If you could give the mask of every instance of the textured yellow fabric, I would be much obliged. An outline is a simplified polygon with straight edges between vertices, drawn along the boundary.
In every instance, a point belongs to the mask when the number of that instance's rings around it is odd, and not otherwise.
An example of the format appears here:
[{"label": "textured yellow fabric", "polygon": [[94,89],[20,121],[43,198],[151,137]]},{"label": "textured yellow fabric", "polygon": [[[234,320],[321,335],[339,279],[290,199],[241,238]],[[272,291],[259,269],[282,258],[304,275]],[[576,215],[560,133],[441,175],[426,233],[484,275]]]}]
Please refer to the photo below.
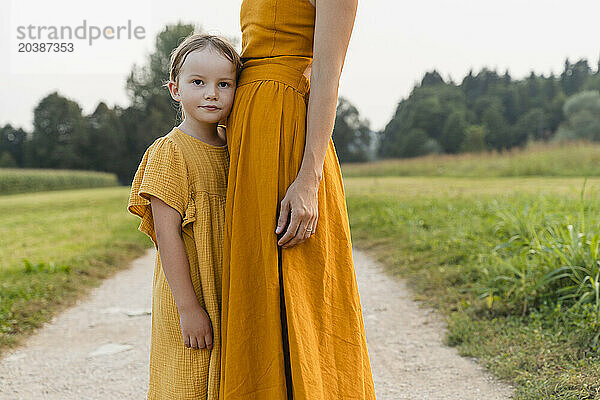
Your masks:
[{"label": "textured yellow fabric", "polygon": [[312,49],[307,38],[313,36],[315,10],[307,0],[243,0],[241,12],[244,66],[227,126],[230,161],[225,216],[226,223],[224,247],[220,400],[278,400],[293,398],[287,393],[291,389],[294,400],[373,400],[375,396],[358,289],[354,270],[350,232],[341,173],[333,142],[328,144],[318,196],[319,219],[316,233],[302,244],[286,249],[278,247],[275,231],[280,203],[287,189],[297,175],[304,151],[309,83],[303,72],[312,59]]},{"label": "textured yellow fabric", "polygon": [[213,349],[192,349],[184,346],[177,307],[160,261],[160,253],[156,257],[153,280],[151,345],[150,354],[148,400],[181,400],[218,399],[220,372],[220,311],[222,268],[222,250],[227,171],[229,162],[227,146],[213,146],[174,128],[170,133],[155,140],[145,152],[133,180],[127,210],[141,218],[139,230],[147,234],[158,248],[149,198],[151,195],[159,198],[179,212],[182,217],[182,235],[190,267],[190,275],[199,303],[207,312],[211,321],[214,340]]},{"label": "textured yellow fabric", "polygon": [[242,58],[259,58],[281,56],[299,56],[312,57],[312,52],[314,31],[315,9],[308,0],[243,0],[241,7],[241,16],[240,23],[242,31]]}]

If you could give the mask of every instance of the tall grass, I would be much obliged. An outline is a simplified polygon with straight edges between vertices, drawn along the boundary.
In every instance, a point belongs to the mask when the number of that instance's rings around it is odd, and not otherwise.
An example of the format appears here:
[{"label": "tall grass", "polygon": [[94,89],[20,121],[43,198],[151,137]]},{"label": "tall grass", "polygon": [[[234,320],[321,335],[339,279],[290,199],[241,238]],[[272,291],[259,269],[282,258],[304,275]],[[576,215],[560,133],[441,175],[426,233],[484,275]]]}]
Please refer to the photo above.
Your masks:
[{"label": "tall grass", "polygon": [[57,190],[118,186],[119,184],[115,174],[102,172],[71,170],[31,169],[0,168],[0,195]]},{"label": "tall grass", "polygon": [[505,204],[495,203],[494,212],[498,220],[495,228],[496,234],[504,241],[495,247],[490,260],[493,267],[486,270],[488,277],[488,285],[481,294],[488,299],[488,306],[492,307],[494,300],[502,301],[506,306],[519,309],[522,315],[526,314],[530,307],[538,307],[544,304],[561,305],[573,318],[573,314],[579,314],[578,319],[586,319],[591,315],[591,324],[585,328],[592,333],[590,345],[598,350],[598,339],[600,334],[600,217],[597,212],[598,197],[594,196],[588,198],[584,197],[585,185],[584,181],[577,206],[577,212],[568,214],[554,210],[542,196],[531,205],[521,209]]},{"label": "tall grass", "polygon": [[518,148],[503,152],[495,152],[473,153],[454,155],[431,155],[417,158],[386,160],[368,163],[343,164],[342,168],[344,177],[373,176],[437,176],[460,177],[505,177],[528,176],[600,176],[600,143],[581,142],[553,143],[553,144],[537,142],[532,143],[522,149]]}]

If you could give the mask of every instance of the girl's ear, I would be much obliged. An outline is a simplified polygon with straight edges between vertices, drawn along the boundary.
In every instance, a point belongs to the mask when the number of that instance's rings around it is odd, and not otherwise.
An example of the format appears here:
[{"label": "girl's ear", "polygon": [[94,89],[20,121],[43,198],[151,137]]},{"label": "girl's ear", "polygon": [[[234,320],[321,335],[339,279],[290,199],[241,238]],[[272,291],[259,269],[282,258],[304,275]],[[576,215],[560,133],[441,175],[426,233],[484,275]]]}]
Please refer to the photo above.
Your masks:
[{"label": "girl's ear", "polygon": [[171,96],[175,101],[180,101],[180,96],[178,87],[176,82],[172,81],[169,81],[168,86]]}]

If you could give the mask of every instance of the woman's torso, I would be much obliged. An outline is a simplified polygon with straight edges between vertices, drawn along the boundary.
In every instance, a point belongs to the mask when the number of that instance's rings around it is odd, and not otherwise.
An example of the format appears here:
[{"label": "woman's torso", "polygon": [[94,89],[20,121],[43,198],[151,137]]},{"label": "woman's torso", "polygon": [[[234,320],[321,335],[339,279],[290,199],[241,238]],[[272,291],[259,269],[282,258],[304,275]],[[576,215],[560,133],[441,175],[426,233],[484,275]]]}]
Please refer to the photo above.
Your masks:
[{"label": "woman's torso", "polygon": [[315,7],[307,0],[243,0],[240,12],[240,21],[242,33],[242,59],[261,58],[284,56],[312,57],[315,15]]}]

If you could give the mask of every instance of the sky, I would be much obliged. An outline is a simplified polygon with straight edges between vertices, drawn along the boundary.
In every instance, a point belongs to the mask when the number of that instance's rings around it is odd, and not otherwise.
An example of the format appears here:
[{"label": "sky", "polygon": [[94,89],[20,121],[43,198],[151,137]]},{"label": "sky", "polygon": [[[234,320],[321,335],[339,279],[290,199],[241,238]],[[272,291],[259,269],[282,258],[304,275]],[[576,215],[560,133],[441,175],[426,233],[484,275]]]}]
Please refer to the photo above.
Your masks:
[{"label": "sky", "polygon": [[[368,119],[373,130],[383,129],[392,116],[399,101],[407,97],[426,72],[435,69],[445,78],[459,82],[472,68],[475,72],[484,67],[503,73],[507,69],[514,78],[526,77],[532,71],[538,74],[561,73],[566,57],[573,61],[586,57],[595,70],[600,52],[598,15],[600,11],[600,3],[596,0],[518,0],[422,0],[409,2],[400,0],[359,0],[358,12],[340,81],[339,93],[356,106],[362,117]],[[155,35],[167,24],[181,22],[194,24],[211,33],[240,38],[239,11],[241,0],[181,1],[140,0],[89,2],[70,0],[43,2],[31,0],[0,0],[0,126],[8,123],[28,130],[32,129],[33,109],[41,99],[54,91],[80,104],[85,114],[92,113],[99,102],[126,107],[129,103],[125,88],[125,80],[133,65],[143,65],[153,48]],[[84,19],[88,28],[93,25],[101,29],[131,23],[130,36],[134,27],[142,27],[144,38],[127,37],[128,32],[123,28],[121,38],[92,40],[76,40],[74,52],[18,53],[18,46],[36,39],[18,39],[18,26],[82,26]]]}]

